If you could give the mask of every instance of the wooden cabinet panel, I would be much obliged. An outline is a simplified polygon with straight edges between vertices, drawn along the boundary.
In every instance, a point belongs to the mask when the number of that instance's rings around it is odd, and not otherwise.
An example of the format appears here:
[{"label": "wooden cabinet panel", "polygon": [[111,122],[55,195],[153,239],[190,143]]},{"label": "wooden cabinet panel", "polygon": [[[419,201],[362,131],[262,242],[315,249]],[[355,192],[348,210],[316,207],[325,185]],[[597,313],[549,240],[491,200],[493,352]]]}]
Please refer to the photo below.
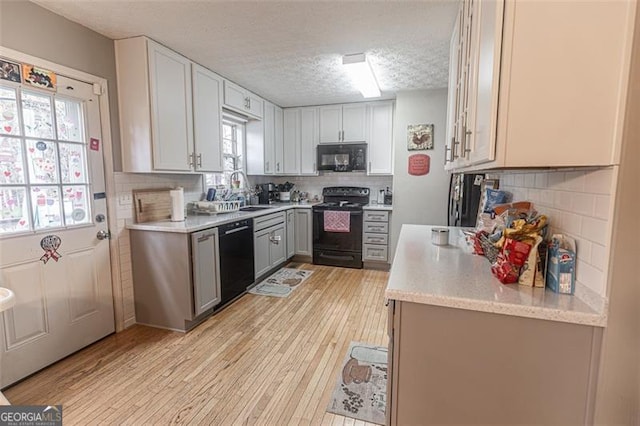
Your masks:
[{"label": "wooden cabinet panel", "polygon": [[319,112],[317,107],[309,107],[305,108],[301,108],[300,129],[300,173],[303,175],[317,175],[316,161],[318,140],[319,140],[319,130],[318,126],[319,116]]},{"label": "wooden cabinet panel", "polygon": [[191,68],[191,61],[160,45],[149,41],[148,44],[150,88],[152,112],[153,158],[154,169],[161,170],[191,171],[193,167],[192,149],[193,143]]},{"label": "wooden cabinet panel", "polygon": [[362,142],[366,141],[367,106],[366,104],[347,104],[342,106],[342,142]]},{"label": "wooden cabinet panel", "polygon": [[193,90],[193,109],[194,143],[196,159],[195,169],[198,171],[219,172],[223,171],[221,126],[222,116],[222,99],[223,79],[205,68],[195,64],[192,68]]},{"label": "wooden cabinet panel", "polygon": [[220,303],[221,297],[219,255],[218,249],[219,245],[218,236],[218,228],[207,230],[191,234],[192,259],[194,296],[194,313],[197,316]]},{"label": "wooden cabinet panel", "polygon": [[328,106],[323,106],[319,107],[319,143],[338,143],[342,141],[342,105],[330,105]]},{"label": "wooden cabinet panel", "polygon": [[287,236],[286,240],[287,260],[295,255],[295,213],[293,209],[286,211],[286,232]]},{"label": "wooden cabinet panel", "polygon": [[267,229],[260,231],[254,233],[254,253],[255,277],[257,278],[263,275],[271,268],[270,241],[270,231]]},{"label": "wooden cabinet panel", "polygon": [[300,174],[300,109],[296,108],[284,110],[284,131],[283,154],[283,174],[288,175],[295,175]]},{"label": "wooden cabinet panel", "polygon": [[311,209],[295,209],[295,255],[312,256],[313,252],[312,245],[312,213]]},{"label": "wooden cabinet panel", "polygon": [[369,120],[368,118],[369,125],[367,141],[368,141],[368,153],[369,159],[368,174],[373,175],[393,175],[393,102],[369,103]]}]

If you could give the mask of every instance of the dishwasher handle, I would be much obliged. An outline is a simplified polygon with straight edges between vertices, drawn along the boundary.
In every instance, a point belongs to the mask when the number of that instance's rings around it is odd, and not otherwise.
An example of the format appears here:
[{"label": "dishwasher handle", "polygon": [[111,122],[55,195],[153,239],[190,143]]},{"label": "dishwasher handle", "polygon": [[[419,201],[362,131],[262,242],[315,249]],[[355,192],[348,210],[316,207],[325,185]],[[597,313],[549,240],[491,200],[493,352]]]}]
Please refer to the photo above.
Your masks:
[{"label": "dishwasher handle", "polygon": [[224,235],[227,235],[242,231],[249,229],[249,226],[244,226],[236,228],[235,228],[225,231]]}]

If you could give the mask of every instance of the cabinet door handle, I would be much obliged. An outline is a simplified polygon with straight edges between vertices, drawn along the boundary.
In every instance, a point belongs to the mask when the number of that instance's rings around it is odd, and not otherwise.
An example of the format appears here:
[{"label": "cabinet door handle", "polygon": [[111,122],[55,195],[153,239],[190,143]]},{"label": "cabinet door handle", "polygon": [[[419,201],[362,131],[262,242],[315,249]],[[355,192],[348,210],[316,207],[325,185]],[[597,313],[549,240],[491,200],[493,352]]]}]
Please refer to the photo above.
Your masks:
[{"label": "cabinet door handle", "polygon": [[280,163],[278,162],[275,164],[277,165],[276,169],[278,170],[275,170],[279,172],[280,170]]},{"label": "cabinet door handle", "polygon": [[269,161],[266,161],[265,170],[266,171],[268,172],[269,170]]},{"label": "cabinet door handle", "polygon": [[197,167],[202,167],[202,155],[200,152],[197,156]]},{"label": "cabinet door handle", "polygon": [[193,167],[194,165],[194,153],[189,153],[188,155],[188,159],[189,167]]}]

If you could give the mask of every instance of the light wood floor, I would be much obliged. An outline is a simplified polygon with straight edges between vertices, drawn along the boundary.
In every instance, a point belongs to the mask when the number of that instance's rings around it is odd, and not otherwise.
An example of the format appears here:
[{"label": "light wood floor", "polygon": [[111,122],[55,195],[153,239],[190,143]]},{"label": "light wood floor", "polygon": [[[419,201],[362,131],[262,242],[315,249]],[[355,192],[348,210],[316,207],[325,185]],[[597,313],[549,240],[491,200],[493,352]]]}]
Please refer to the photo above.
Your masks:
[{"label": "light wood floor", "polygon": [[150,424],[184,423],[191,424],[266,424],[271,425],[304,424],[361,425],[366,423],[325,412],[349,343],[353,340],[380,345],[387,345],[386,327],[387,313],[384,304],[384,290],[388,276],[387,272],[346,269],[303,264],[303,268],[316,272],[287,298],[248,295],[186,334],[136,326],[98,342],[6,390],[5,395],[14,404],[63,404],[64,424],[92,424],[101,423]]}]

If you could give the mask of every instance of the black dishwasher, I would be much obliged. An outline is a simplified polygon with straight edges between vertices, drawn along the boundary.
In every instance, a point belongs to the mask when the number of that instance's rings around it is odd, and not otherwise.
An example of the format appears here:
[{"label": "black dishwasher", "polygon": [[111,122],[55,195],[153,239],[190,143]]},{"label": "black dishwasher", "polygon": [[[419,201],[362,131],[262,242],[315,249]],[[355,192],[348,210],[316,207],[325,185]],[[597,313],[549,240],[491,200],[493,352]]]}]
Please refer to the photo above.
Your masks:
[{"label": "black dishwasher", "polygon": [[219,247],[221,287],[221,302],[219,306],[223,305],[244,293],[248,287],[254,283],[254,256],[253,223],[252,219],[245,219],[222,225],[218,227],[219,237]]}]

